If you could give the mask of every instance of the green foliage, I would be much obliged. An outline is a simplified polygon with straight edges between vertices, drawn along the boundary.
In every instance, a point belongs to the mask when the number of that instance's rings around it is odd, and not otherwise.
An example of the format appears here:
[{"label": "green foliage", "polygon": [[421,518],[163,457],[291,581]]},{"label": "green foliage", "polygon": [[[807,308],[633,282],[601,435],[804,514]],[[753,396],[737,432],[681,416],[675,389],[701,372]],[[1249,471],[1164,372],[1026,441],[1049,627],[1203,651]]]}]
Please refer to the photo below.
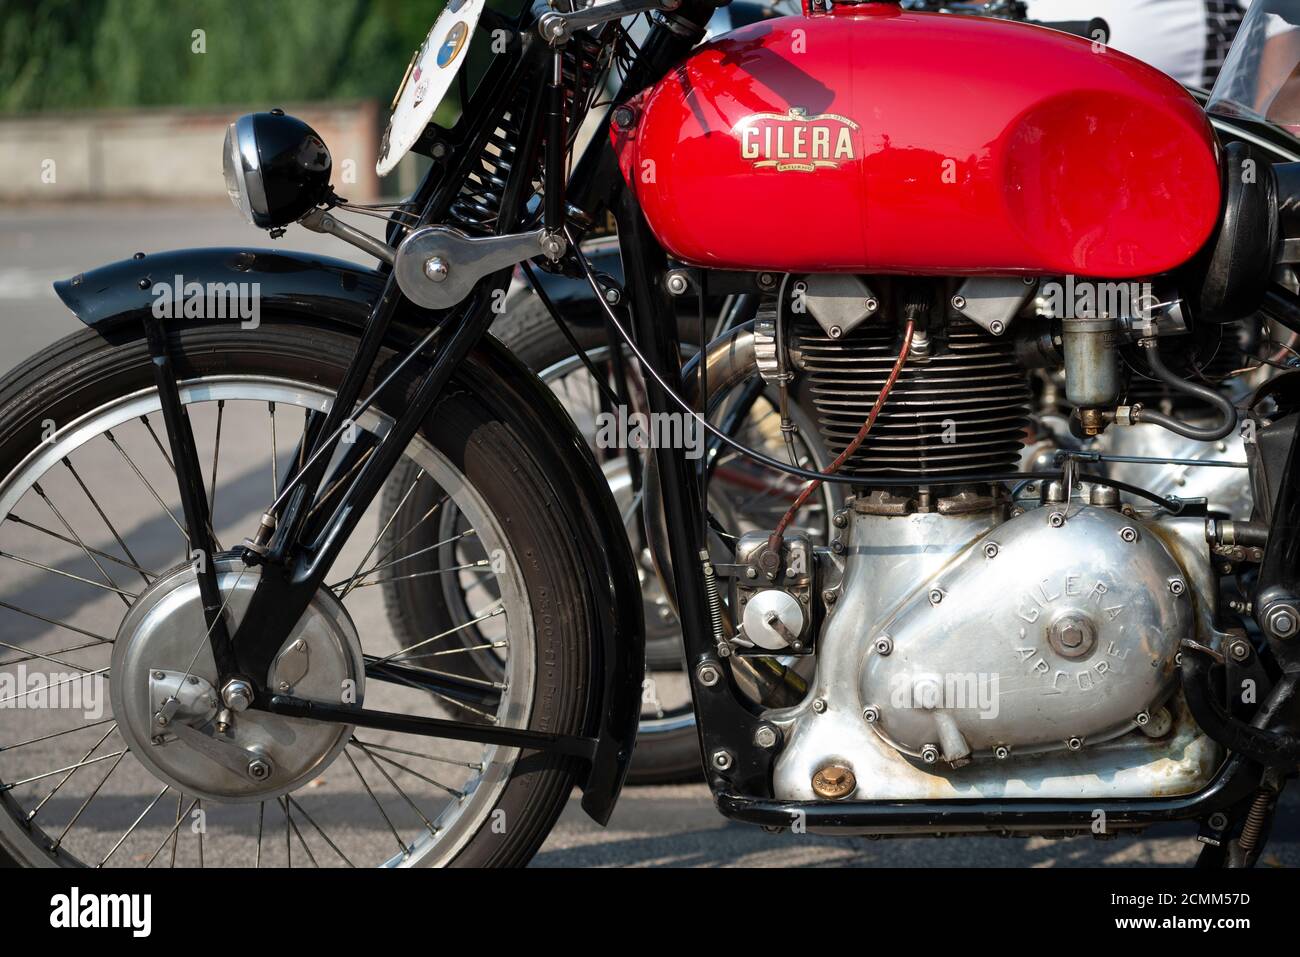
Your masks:
[{"label": "green foliage", "polygon": [[[275,104],[333,98],[378,97],[386,102],[399,83],[409,58],[442,8],[442,0],[0,0],[0,112],[173,105]],[[196,52],[195,30],[202,30],[205,52]]]}]

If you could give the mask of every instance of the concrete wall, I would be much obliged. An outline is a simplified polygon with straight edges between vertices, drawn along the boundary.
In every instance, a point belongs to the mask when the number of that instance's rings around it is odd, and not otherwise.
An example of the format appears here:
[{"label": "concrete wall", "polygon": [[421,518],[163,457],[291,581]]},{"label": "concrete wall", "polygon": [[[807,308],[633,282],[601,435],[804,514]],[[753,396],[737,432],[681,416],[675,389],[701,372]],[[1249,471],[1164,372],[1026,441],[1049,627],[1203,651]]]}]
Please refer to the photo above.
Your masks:
[{"label": "concrete wall", "polygon": [[[0,116],[0,200],[40,202],[68,200],[163,199],[179,200],[225,199],[221,149],[227,125],[247,110],[235,108],[178,109]],[[310,124],[330,148],[333,159],[333,185],[340,195],[352,200],[371,201],[380,195],[381,183],[374,171],[382,125],[379,104],[372,100],[285,106],[286,111]],[[411,178],[398,169],[381,184],[385,192],[394,193]]]}]

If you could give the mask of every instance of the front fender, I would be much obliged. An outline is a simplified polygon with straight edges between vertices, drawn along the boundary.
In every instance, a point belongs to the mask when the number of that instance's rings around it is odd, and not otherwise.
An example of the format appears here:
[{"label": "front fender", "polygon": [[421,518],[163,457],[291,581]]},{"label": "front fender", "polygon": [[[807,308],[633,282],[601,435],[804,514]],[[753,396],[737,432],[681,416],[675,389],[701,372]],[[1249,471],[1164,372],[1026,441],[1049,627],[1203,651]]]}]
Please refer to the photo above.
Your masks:
[{"label": "front fender", "polygon": [[[644,626],[641,593],[629,542],[611,493],[587,445],[554,394],[500,343],[488,336],[467,359],[457,376],[497,413],[534,439],[533,451],[561,497],[566,519],[588,561],[589,593],[596,597],[588,614],[598,633],[593,635],[600,677],[589,687],[584,733],[598,738],[596,754],[582,779],[584,810],[602,825],[608,821],[627,773],[639,721],[644,662]],[[341,260],[302,253],[253,249],[207,248],[141,255],[53,284],[60,298],[79,319],[110,337],[115,329],[143,319],[161,297],[160,286],[173,290],[176,284],[243,283],[256,286],[254,298],[260,312],[294,316],[360,331],[386,282],[385,274]],[[414,342],[435,317],[406,301],[396,323],[396,346]],[[235,313],[228,322],[249,321]]]}]

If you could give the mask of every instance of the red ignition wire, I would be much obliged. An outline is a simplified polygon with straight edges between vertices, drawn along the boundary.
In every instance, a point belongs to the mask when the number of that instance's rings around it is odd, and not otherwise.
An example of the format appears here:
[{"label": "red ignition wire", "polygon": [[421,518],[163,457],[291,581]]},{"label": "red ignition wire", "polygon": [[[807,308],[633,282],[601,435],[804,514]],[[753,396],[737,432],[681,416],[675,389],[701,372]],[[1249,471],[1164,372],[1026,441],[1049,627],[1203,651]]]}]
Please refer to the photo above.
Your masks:
[{"label": "red ignition wire", "polygon": [[[899,355],[864,424],[853,439],[825,471],[825,475],[832,475],[854,454],[866,439],[901,372],[910,352],[914,330],[914,320],[910,319],[906,322],[903,340]],[[809,483],[799,495],[780,521],[768,541],[769,548],[779,554],[784,541],[784,533],[800,508],[823,484],[821,479]]]}]

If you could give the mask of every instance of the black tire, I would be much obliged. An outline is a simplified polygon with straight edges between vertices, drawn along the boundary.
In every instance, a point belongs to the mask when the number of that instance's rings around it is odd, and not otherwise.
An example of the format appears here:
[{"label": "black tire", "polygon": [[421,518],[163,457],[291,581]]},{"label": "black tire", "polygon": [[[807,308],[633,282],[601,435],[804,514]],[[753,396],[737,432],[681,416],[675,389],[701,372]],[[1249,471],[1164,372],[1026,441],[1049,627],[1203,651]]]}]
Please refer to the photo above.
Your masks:
[{"label": "black tire", "polygon": [[[492,332],[526,365],[538,374],[573,355],[572,347],[536,295],[526,292],[513,296],[505,313],[493,324]],[[697,729],[692,725],[651,735],[639,735],[627,782],[633,785],[652,785],[702,780],[703,776]],[[440,633],[465,620],[456,595],[446,592],[443,601],[431,600],[431,594],[393,584],[384,586],[386,606],[395,631],[411,644],[425,636]],[[388,532],[390,542],[410,533],[412,519],[424,514],[435,502],[431,490],[425,489],[409,500]],[[384,493],[383,516],[391,515],[415,478],[415,468],[409,465],[402,473],[395,472]],[[583,350],[594,350],[609,345],[605,327],[570,325],[570,330]],[[418,572],[449,563],[446,555],[437,551],[412,561],[408,570]],[[692,343],[699,341],[697,320],[686,318],[679,321],[679,334],[683,342]],[[461,656],[460,668],[473,669],[475,656]],[[427,541],[441,541],[447,537],[447,530],[441,530]],[[480,640],[466,631],[466,642]],[[471,672],[488,678],[483,672]]]},{"label": "black tire", "polygon": [[[542,731],[580,734],[584,718],[584,691],[592,683],[588,579],[564,522],[557,493],[529,450],[538,437],[526,433],[501,397],[470,389],[459,373],[423,426],[424,436],[468,479],[494,514],[515,557],[534,621],[549,621],[544,638],[534,637],[536,661],[533,700],[548,707],[533,707],[527,727]],[[6,475],[41,439],[42,420],[66,423],[114,398],[152,387],[152,372],[142,330],[137,327],[106,339],[90,329],[67,336],[0,380],[0,475]],[[168,330],[181,378],[230,374],[268,375],[335,388],[357,344],[352,333],[265,314],[255,334],[226,323],[177,323]],[[573,786],[575,769],[570,759],[526,751],[515,763],[489,818],[500,808],[511,825],[503,830],[482,824],[451,862],[455,866],[523,866],[535,854],[561,812]],[[0,827],[0,861],[38,866],[61,863],[24,838],[11,817],[17,805],[6,792]],[[413,368],[378,401],[382,411],[395,417],[415,382]],[[395,352],[386,349],[376,368],[391,364]]]}]

